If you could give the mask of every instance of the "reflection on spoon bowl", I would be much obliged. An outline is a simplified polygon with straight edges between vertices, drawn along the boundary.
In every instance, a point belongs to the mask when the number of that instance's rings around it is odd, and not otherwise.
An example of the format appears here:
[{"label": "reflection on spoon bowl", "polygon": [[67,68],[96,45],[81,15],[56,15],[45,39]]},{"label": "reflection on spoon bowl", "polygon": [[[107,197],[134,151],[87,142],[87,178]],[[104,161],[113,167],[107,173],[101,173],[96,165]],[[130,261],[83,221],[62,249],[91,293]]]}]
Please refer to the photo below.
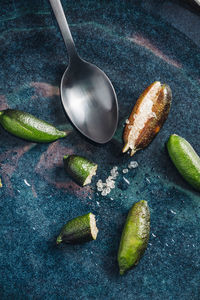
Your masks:
[{"label": "reflection on spoon bowl", "polygon": [[107,76],[97,67],[78,58],[76,61],[69,65],[63,76],[61,83],[61,97],[63,105],[69,117],[78,130],[86,136],[96,142],[101,143],[105,143],[111,139],[116,129],[118,120],[118,108],[116,95],[113,87]]}]

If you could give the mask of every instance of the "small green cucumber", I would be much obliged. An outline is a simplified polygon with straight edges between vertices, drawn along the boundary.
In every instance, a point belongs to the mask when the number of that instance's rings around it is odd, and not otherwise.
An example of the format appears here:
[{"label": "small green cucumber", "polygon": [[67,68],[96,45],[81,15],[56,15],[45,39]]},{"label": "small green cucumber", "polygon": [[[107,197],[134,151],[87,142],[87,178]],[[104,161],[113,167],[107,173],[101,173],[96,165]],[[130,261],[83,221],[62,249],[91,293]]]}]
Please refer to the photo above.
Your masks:
[{"label": "small green cucumber", "polygon": [[176,167],[179,172],[187,182],[197,190],[200,191],[200,158],[191,145],[183,138],[175,134],[174,134],[172,135],[171,135],[167,143],[167,147],[169,155],[172,161]]},{"label": "small green cucumber", "polygon": [[122,275],[131,268],[138,263],[146,248],[148,243],[150,231],[150,213],[148,205],[145,200],[141,200],[133,205],[128,214],[123,230],[120,243],[118,254],[118,260],[120,275]]},{"label": "small green cucumber", "polygon": [[96,164],[81,156],[75,155],[67,155],[63,157],[64,167],[67,172],[80,186],[84,186],[90,183],[92,179],[92,178],[96,173],[97,168],[97,164]]},{"label": "small green cucumber", "polygon": [[59,244],[63,242],[66,243],[77,243],[88,242],[92,240],[96,240],[98,232],[98,230],[96,226],[95,215],[91,213],[88,213],[88,214],[81,216],[75,218],[67,222],[62,229],[58,237],[57,238],[56,243]]},{"label": "small green cucumber", "polygon": [[57,129],[53,126],[46,122],[41,120],[26,112],[10,109],[6,109],[8,110],[0,111],[0,123],[5,130],[14,135],[29,141],[36,142],[51,142],[64,137],[67,135],[67,132],[61,131]]}]

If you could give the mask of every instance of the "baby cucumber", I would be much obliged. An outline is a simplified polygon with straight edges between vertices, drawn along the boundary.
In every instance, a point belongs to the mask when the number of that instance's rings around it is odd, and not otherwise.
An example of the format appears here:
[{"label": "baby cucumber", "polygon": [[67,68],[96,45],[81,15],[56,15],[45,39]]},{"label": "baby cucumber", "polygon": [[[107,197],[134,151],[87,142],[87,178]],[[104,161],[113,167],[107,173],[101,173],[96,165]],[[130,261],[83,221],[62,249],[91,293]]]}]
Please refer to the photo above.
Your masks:
[{"label": "baby cucumber", "polygon": [[46,122],[39,119],[28,113],[18,110],[8,109],[0,112],[0,123],[2,127],[10,133],[18,137],[34,142],[51,142],[64,137],[67,135],[67,132],[61,131],[57,129],[53,126]]},{"label": "baby cucumber", "polygon": [[88,213],[88,214],[81,216],[75,218],[67,222],[65,226],[62,228],[61,232],[57,238],[57,239],[56,243],[59,244],[63,242],[66,243],[77,243],[88,242],[92,240],[96,240],[97,234],[98,234],[98,230],[96,226],[95,215],[91,214],[93,213]]},{"label": "baby cucumber", "polygon": [[200,158],[195,151],[191,145],[183,138],[175,134],[171,135],[167,143],[167,147],[169,155],[172,161],[176,167],[179,172],[187,182],[197,190],[200,191]]},{"label": "baby cucumber", "polygon": [[146,248],[148,243],[150,231],[150,213],[148,205],[145,200],[141,200],[133,205],[128,214],[125,225],[123,230],[119,248],[118,255],[118,260],[120,275],[122,275],[131,268],[138,263]]},{"label": "baby cucumber", "polygon": [[96,164],[81,156],[75,155],[65,155],[63,159],[65,169],[70,176],[81,186],[84,186],[90,183],[92,178],[96,173],[97,168],[97,164]]}]

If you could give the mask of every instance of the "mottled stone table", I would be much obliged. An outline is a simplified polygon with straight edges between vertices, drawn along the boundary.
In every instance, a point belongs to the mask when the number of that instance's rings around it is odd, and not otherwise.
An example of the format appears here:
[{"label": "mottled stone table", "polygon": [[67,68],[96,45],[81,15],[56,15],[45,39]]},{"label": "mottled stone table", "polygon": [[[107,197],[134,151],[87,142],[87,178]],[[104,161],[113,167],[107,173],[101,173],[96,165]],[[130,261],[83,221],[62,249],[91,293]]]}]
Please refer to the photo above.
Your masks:
[{"label": "mottled stone table", "polygon": [[[119,102],[119,126],[114,138],[108,144],[100,146],[87,140],[72,127],[62,109],[59,92],[59,82],[68,62],[67,54],[55,20],[52,14],[48,1],[1,1],[0,20],[0,110],[9,107],[27,111],[63,129],[72,129],[71,134],[65,139],[49,144],[35,144],[18,139],[1,130],[0,165],[0,176],[3,185],[0,191],[0,299],[100,299],[140,300],[161,299],[199,299],[200,291],[200,257],[199,253],[200,237],[200,194],[192,189],[180,176],[169,159],[165,145],[170,134],[175,133],[187,138],[200,155],[200,125],[199,121],[200,101],[200,42],[199,37],[200,27],[198,11],[178,1],[64,1],[64,6],[77,47],[81,56],[97,65],[107,73],[113,83],[117,93]],[[171,86],[173,94],[173,104],[169,117],[160,133],[147,149],[139,152],[132,158],[121,154],[123,124],[136,100],[145,87],[155,80],[166,82]],[[116,257],[122,228],[128,211],[132,204],[142,199],[147,199],[151,210],[151,235],[147,251],[136,268],[123,277],[119,277]],[[91,211],[96,214],[99,233],[97,241],[82,245],[56,247],[55,239],[62,225],[69,219]],[[68,153],[77,153],[92,159],[99,164],[97,175],[89,186],[80,189],[63,171],[62,156]],[[108,195],[104,197],[96,190],[97,179],[105,180],[113,166],[118,166],[119,174],[116,181],[116,188]],[[137,161],[139,166],[125,174],[121,171],[133,160]]]}]

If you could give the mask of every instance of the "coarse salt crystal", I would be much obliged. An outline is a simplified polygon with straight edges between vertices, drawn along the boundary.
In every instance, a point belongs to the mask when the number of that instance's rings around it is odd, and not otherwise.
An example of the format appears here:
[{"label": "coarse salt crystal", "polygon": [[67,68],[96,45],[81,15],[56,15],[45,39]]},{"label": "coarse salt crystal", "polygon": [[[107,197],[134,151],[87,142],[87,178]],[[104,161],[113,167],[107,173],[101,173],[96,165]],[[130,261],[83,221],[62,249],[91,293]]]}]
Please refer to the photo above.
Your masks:
[{"label": "coarse salt crystal", "polygon": [[107,191],[104,189],[101,193],[102,196],[106,196],[107,195]]},{"label": "coarse salt crystal", "polygon": [[107,194],[110,193],[111,190],[108,186],[106,189]]},{"label": "coarse salt crystal", "polygon": [[127,118],[125,122],[127,124],[129,124],[129,120]]},{"label": "coarse salt crystal", "polygon": [[128,173],[128,169],[126,169],[128,168],[124,169],[121,171],[125,174]]},{"label": "coarse salt crystal", "polygon": [[109,186],[109,187],[113,189],[114,187],[115,189],[115,183],[113,182],[111,182]]},{"label": "coarse salt crystal", "polygon": [[117,176],[118,175],[113,175],[113,179],[115,180]]},{"label": "coarse salt crystal", "polygon": [[114,181],[110,181],[107,185],[107,187],[112,188],[116,187],[115,186],[115,182]]},{"label": "coarse salt crystal", "polygon": [[115,172],[117,171],[111,170],[111,175],[114,176],[115,176],[116,173]]},{"label": "coarse salt crystal", "polygon": [[134,161],[130,162],[131,163],[127,166],[131,169],[132,168],[137,168],[138,167],[138,163],[135,161]]}]

